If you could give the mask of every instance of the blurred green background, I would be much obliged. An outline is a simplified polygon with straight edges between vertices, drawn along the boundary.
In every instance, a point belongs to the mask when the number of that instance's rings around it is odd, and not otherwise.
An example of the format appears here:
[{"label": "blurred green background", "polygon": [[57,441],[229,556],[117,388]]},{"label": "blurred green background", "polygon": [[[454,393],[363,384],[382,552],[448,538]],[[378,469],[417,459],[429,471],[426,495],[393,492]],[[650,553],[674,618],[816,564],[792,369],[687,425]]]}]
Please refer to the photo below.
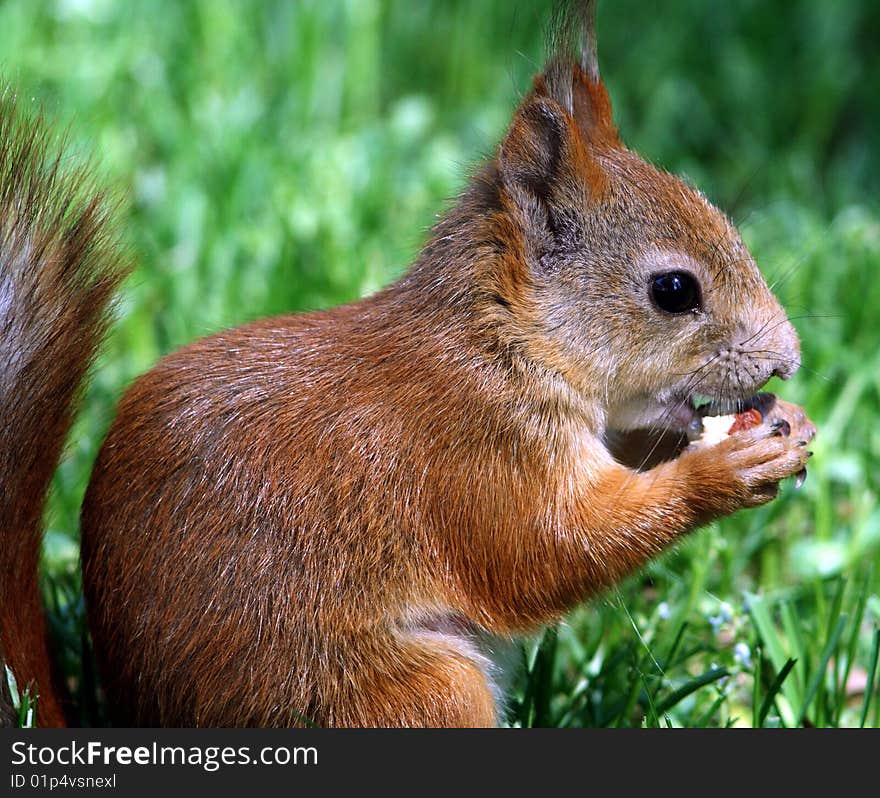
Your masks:
[{"label": "blurred green background", "polygon": [[[599,8],[599,57],[624,140],[645,157],[692,180],[734,219],[802,334],[804,369],[779,392],[806,407],[821,429],[809,478],[799,494],[786,487],[777,503],[716,524],[553,631],[538,648],[525,647],[526,671],[515,690],[511,723],[724,725],[729,723],[858,724],[866,704],[880,612],[880,511],[876,505],[880,472],[880,335],[880,157],[880,5],[870,0],[834,4],[819,0],[735,0],[728,2],[606,0]],[[8,0],[0,5],[0,65],[23,99],[67,127],[73,157],[96,156],[102,179],[126,197],[122,228],[138,265],[58,474],[48,515],[47,584],[56,632],[66,648],[72,681],[79,685],[81,619],[76,558],[77,514],[92,461],[122,389],[164,353],[205,333],[268,314],[328,306],[372,292],[401,274],[476,160],[491,154],[518,99],[542,60],[542,29],[553,3],[500,0],[298,0],[255,2],[228,0]],[[789,658],[797,660],[774,694],[773,686]],[[865,722],[878,723],[875,703]]]}]

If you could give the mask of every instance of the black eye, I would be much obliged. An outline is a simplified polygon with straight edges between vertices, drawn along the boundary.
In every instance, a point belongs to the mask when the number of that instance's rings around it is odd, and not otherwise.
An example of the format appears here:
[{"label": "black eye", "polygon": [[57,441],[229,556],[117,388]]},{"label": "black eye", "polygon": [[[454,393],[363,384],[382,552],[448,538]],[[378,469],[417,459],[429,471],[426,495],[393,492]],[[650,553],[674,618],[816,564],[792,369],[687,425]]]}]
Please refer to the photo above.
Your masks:
[{"label": "black eye", "polygon": [[653,300],[660,309],[669,313],[678,314],[698,309],[700,305],[700,295],[699,286],[695,278],[689,272],[672,271],[653,276],[650,288],[650,293]]}]

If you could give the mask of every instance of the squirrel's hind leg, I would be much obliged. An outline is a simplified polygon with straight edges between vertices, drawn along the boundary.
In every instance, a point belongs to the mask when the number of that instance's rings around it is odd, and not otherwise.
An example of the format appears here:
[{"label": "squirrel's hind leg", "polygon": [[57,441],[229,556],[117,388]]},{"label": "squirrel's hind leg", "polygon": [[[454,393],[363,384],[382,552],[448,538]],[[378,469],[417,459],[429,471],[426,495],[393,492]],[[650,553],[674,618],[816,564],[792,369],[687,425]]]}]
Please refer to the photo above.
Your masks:
[{"label": "squirrel's hind leg", "polygon": [[356,673],[348,672],[348,685],[344,695],[338,695],[327,713],[328,725],[351,727],[492,727],[498,726],[498,708],[485,659],[466,641],[455,636],[419,631],[403,637],[396,635],[385,642],[379,651],[372,645],[370,655],[361,652]]}]

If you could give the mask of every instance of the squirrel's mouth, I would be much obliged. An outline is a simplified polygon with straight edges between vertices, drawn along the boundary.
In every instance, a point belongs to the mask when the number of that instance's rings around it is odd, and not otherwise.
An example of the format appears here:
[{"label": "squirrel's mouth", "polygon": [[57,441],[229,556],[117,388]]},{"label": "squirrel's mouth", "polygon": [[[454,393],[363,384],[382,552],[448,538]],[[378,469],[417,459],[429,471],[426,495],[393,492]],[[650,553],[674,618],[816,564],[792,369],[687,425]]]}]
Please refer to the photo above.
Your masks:
[{"label": "squirrel's mouth", "polygon": [[695,392],[687,394],[675,393],[651,397],[643,397],[617,406],[609,410],[607,424],[608,429],[620,432],[642,429],[685,434],[699,434],[702,416],[711,415],[722,415],[736,413],[753,406],[763,394],[730,394],[718,397]]},{"label": "squirrel's mouth", "polygon": [[627,432],[640,429],[665,430],[684,434],[693,425],[699,422],[698,406],[702,398],[698,394],[672,395],[663,397],[647,396],[623,403],[609,409],[606,427],[617,432]]},{"label": "squirrel's mouth", "polygon": [[699,419],[698,408],[699,399],[698,395],[694,394],[681,399],[677,399],[668,404],[665,409],[665,414],[669,423],[660,425],[663,428],[667,428],[683,430],[687,430]]},{"label": "squirrel's mouth", "polygon": [[672,459],[701,434],[703,417],[738,413],[753,407],[761,409],[763,416],[775,400],[773,394],[761,393],[745,396],[711,397],[697,393],[628,403],[609,412],[609,422],[605,436],[605,443],[617,460],[635,469],[649,468],[664,460]]}]

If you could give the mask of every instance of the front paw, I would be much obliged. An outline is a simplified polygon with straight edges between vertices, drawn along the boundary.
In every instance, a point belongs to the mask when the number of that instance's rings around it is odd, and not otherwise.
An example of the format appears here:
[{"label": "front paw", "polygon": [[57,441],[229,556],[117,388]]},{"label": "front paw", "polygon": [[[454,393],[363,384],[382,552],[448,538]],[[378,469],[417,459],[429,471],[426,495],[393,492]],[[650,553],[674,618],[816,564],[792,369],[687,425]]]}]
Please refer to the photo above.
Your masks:
[{"label": "front paw", "polygon": [[732,434],[716,445],[686,451],[680,456],[681,464],[687,468],[698,497],[697,504],[709,518],[728,514],[742,508],[758,506],[772,500],[778,493],[779,482],[783,479],[800,474],[805,468],[810,454],[804,440],[789,434],[790,430],[776,422],[766,422],[757,427]]},{"label": "front paw", "polygon": [[769,403],[764,415],[764,421],[770,424],[777,422],[784,428],[783,422],[788,425],[792,439],[808,443],[815,437],[817,430],[815,425],[806,415],[804,409],[792,403],[776,398],[771,394],[773,401]]}]

